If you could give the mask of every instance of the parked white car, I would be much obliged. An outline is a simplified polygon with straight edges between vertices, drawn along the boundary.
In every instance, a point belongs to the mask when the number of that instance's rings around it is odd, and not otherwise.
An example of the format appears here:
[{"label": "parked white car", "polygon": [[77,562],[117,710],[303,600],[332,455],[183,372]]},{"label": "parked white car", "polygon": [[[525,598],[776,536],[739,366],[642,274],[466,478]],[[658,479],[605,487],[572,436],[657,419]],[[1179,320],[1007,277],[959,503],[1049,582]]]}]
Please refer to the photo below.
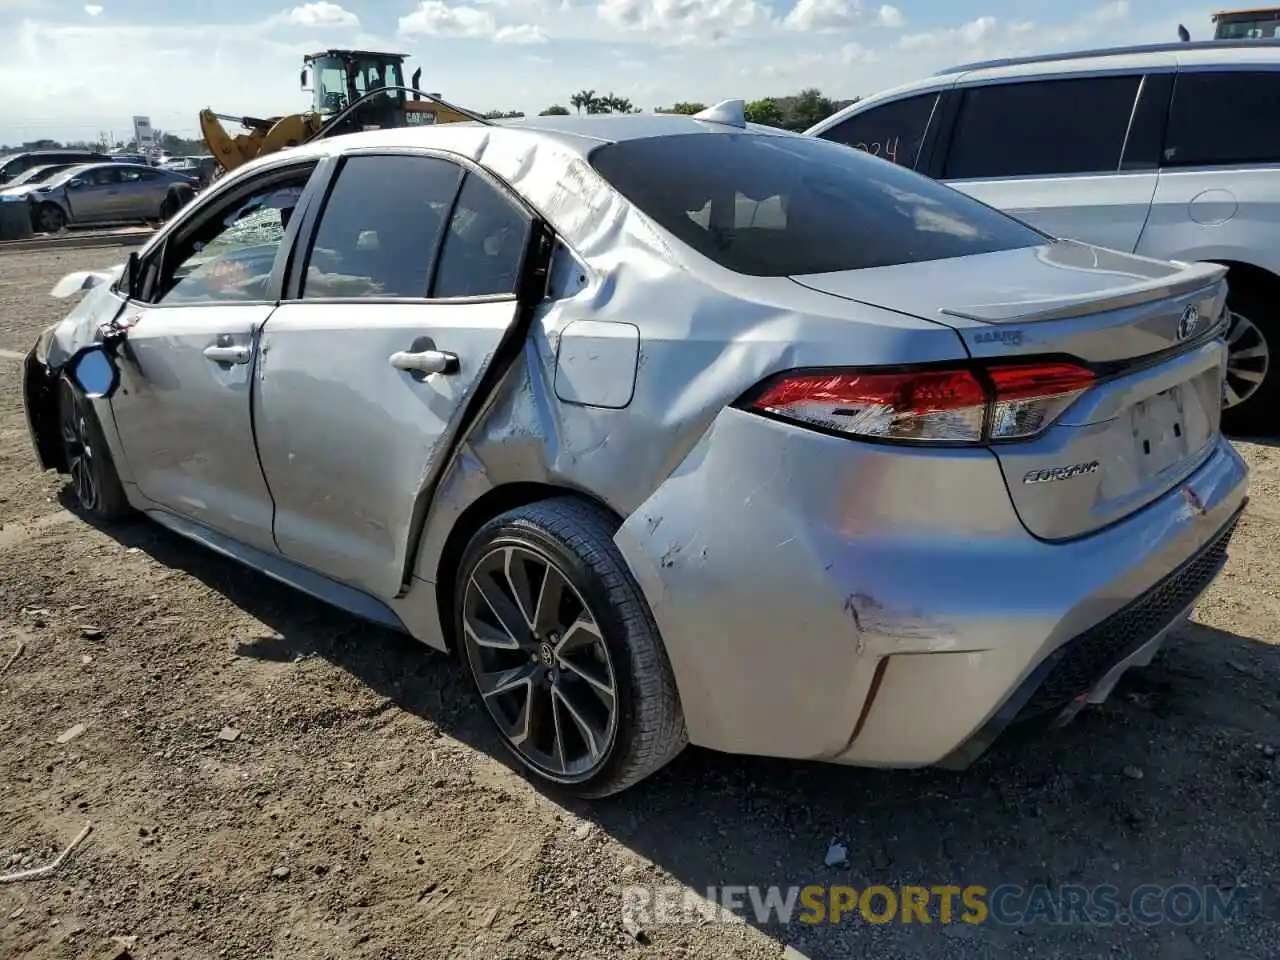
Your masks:
[{"label": "parked white car", "polygon": [[806,133],[868,151],[929,175],[1054,235],[1159,259],[1216,262],[1230,267],[1231,353],[1224,391],[1224,427],[1243,432],[1274,431],[1280,410],[1280,374],[1270,360],[1280,342],[1280,127],[1273,118],[1280,96],[1280,41],[1226,41],[1153,45],[994,61],[963,66],[863,99],[811,128]]}]

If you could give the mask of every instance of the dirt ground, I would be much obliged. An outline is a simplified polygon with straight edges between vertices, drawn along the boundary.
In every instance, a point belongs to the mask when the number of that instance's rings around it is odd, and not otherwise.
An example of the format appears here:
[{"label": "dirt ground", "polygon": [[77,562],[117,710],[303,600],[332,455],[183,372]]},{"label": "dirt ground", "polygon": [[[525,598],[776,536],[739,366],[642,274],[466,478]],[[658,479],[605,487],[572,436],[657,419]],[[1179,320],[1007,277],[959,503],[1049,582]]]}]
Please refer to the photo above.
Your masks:
[{"label": "dirt ground", "polygon": [[[1253,468],[1252,502],[1234,541],[1229,566],[1159,661],[1126,679],[1111,701],[1058,733],[1014,736],[965,772],[884,772],[723,756],[692,749],[652,780],[614,800],[570,808],[539,793],[509,767],[457,666],[401,637],[330,610],[142,521],[101,531],[66,512],[57,475],[37,473],[22,417],[17,354],[69,307],[45,294],[65,271],[120,262],[125,249],[0,254],[0,667],[20,642],[26,649],[0,678],[0,874],[47,863],[89,823],[94,832],[50,878],[0,886],[0,958],[252,958],[777,958],[789,948],[815,960],[846,957],[1280,957],[1280,713],[1276,693],[1280,678],[1280,446],[1240,443]],[[651,924],[637,938],[622,925],[618,884],[793,885],[1018,884],[1211,885],[1245,890],[1259,905],[1230,923],[1153,925],[872,925],[857,917],[837,925]],[[847,864],[823,865],[833,840],[848,848]],[[84,732],[60,745],[57,738],[81,724]]]}]

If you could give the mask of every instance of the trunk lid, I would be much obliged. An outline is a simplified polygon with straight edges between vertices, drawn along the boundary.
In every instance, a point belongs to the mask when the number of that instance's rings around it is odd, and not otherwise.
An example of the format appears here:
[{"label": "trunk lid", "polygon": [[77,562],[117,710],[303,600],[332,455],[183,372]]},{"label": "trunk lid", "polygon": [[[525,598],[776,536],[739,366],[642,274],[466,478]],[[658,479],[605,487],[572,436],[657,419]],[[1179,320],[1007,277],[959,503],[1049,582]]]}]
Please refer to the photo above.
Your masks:
[{"label": "trunk lid", "polygon": [[920,264],[791,278],[815,290],[932,320],[954,328],[975,360],[1015,357],[1071,357],[1094,368],[1099,380],[1044,433],[1033,439],[992,444],[1019,517],[1032,534],[1051,541],[1082,536],[1122,519],[1177,486],[1206,459],[1218,438],[1226,348],[1222,337],[1226,269],[1212,264],[1185,264],[1151,260],[1070,241],[1056,241],[1045,245],[927,263],[927,283],[921,283]]}]

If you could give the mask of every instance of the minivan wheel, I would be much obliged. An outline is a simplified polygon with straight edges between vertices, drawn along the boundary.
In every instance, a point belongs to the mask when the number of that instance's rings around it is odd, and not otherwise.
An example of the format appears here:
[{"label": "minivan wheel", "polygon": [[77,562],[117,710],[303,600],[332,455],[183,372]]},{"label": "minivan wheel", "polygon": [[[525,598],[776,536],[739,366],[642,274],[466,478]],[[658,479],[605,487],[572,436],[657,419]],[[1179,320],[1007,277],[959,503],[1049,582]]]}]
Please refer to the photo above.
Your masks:
[{"label": "minivan wheel", "polygon": [[584,797],[602,797],[621,791],[658,770],[684,749],[687,735],[670,663],[647,603],[612,540],[617,523],[605,510],[577,498],[559,497],[508,511],[486,524],[472,537],[459,566],[455,598],[455,636],[483,704],[509,751],[539,780]]},{"label": "minivan wheel", "polygon": [[1277,415],[1280,410],[1280,380],[1273,361],[1273,345],[1280,341],[1280,333],[1276,318],[1259,297],[1246,287],[1230,289],[1228,297],[1229,323],[1227,334],[1228,356],[1224,390],[1222,422],[1227,432],[1245,434],[1270,433],[1278,427]]},{"label": "minivan wheel", "polygon": [[84,513],[101,520],[115,520],[127,515],[131,510],[105,440],[90,402],[67,376],[63,375],[59,380],[58,393],[60,439],[73,494],[78,506]]}]

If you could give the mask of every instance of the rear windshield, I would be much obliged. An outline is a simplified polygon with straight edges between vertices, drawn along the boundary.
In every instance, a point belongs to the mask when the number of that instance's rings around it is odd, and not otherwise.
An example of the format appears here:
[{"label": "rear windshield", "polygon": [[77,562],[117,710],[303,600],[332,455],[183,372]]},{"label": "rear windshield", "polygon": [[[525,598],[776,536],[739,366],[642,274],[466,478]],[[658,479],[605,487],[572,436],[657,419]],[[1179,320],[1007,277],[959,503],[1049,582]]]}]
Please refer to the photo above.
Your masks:
[{"label": "rear windshield", "polygon": [[634,139],[607,144],[591,152],[590,163],[608,182],[659,225],[702,254],[730,270],[749,275],[779,276],[842,271],[950,258],[1039,245],[1048,239],[1029,227],[948,187],[867,153],[816,138],[742,134],[697,134]]}]

